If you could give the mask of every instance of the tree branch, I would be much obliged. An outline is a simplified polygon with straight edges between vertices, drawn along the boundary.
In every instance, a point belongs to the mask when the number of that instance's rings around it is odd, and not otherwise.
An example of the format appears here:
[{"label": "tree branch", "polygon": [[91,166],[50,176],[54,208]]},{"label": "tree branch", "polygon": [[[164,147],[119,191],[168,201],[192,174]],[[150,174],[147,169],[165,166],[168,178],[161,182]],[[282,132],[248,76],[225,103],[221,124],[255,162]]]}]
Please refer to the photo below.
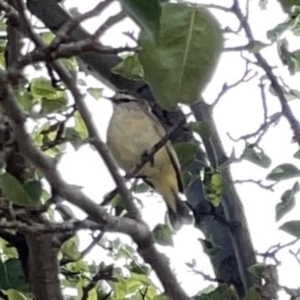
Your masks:
[{"label": "tree branch", "polygon": [[[290,107],[276,76],[274,74],[270,66],[262,55],[259,52],[253,53],[253,54],[256,59],[258,64],[265,72],[271,83],[271,85],[278,98],[281,105],[283,115],[285,116],[291,127],[294,133],[295,140],[300,147],[300,124],[294,115]],[[245,32],[250,42],[255,40],[250,27],[248,23],[247,19],[243,14],[240,8],[238,0],[234,0],[234,3],[231,9],[238,19],[240,21],[241,25]]]}]

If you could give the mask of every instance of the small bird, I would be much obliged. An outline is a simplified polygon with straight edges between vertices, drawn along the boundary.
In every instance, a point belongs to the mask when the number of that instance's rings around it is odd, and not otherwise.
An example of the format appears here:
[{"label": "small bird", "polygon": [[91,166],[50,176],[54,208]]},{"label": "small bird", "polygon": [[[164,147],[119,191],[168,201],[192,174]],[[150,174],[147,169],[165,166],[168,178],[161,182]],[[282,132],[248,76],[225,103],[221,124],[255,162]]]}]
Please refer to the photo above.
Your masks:
[{"label": "small bird", "polygon": [[[107,144],[118,166],[128,174],[133,171],[136,166],[142,163],[144,156],[165,136],[166,132],[156,117],[152,114],[151,109],[145,100],[139,98],[125,92],[121,92],[110,98],[105,98],[112,101],[113,105],[113,113],[108,126],[107,135]],[[180,199],[179,194],[184,192],[184,187],[179,162],[175,150],[169,141],[156,152],[152,159],[147,162],[138,173],[136,177],[141,178],[150,186],[160,194],[161,194],[167,205],[169,219],[173,229],[177,231],[181,228],[183,224],[194,224],[194,218],[191,211],[185,202]]]}]

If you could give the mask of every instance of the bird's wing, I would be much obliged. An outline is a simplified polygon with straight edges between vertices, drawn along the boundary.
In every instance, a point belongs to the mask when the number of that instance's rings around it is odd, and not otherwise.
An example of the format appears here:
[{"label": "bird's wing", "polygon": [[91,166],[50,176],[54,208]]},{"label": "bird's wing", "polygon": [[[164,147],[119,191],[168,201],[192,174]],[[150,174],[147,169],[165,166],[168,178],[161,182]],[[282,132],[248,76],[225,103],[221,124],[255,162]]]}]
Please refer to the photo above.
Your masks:
[{"label": "bird's wing", "polygon": [[[176,153],[170,141],[168,141],[165,145],[165,147],[169,156],[171,162],[175,170],[177,178],[179,192],[182,193],[184,192],[184,187],[180,164]],[[158,132],[162,139],[166,134],[166,132],[161,124],[154,114],[153,114],[149,111],[145,111],[145,113],[155,122],[153,122],[155,130]]]}]

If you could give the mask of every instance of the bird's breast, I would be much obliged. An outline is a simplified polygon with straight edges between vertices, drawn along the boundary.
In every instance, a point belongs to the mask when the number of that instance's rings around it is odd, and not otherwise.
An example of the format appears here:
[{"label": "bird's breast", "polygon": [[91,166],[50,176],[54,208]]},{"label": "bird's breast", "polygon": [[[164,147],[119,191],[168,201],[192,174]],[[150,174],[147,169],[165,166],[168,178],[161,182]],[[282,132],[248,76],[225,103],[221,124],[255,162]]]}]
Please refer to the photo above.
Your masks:
[{"label": "bird's breast", "polygon": [[156,131],[151,119],[142,113],[135,112],[123,114],[122,113],[113,115],[108,128],[107,137],[107,143],[118,165],[127,172],[129,172],[137,165],[141,162],[142,153],[143,154],[151,149],[156,143],[160,141],[161,137],[157,131]]}]

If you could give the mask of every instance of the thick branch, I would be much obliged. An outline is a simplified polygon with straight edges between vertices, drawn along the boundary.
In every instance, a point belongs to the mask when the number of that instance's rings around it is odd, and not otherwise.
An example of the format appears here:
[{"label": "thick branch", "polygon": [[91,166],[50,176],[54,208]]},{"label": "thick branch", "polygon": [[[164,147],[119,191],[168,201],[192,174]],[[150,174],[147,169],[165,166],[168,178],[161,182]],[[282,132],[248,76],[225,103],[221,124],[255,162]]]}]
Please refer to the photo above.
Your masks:
[{"label": "thick branch", "polygon": [[[246,291],[258,281],[249,273],[247,269],[256,262],[255,254],[252,243],[242,203],[233,184],[222,193],[222,202],[221,200],[222,209],[227,221],[231,224],[238,224],[231,228],[235,228],[229,231],[237,259],[239,272],[245,289]],[[201,100],[191,107],[197,119],[195,120],[208,122],[211,133],[211,137],[202,137],[210,161],[218,168],[226,159],[226,155],[218,135],[212,116],[212,107]],[[225,167],[222,172],[223,181],[227,183],[233,183],[229,168]]]}]

